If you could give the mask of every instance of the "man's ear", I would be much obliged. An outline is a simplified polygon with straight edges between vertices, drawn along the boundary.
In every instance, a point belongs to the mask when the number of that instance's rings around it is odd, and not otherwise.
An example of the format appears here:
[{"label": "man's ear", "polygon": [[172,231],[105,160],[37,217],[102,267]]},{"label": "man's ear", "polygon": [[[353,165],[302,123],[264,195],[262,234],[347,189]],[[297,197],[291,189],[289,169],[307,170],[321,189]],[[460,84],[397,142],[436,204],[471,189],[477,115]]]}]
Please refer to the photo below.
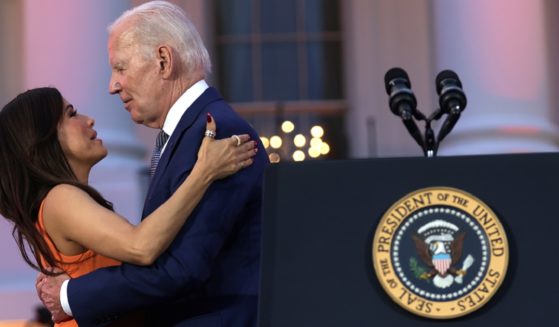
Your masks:
[{"label": "man's ear", "polygon": [[172,75],[173,69],[173,53],[172,48],[166,45],[161,45],[157,50],[157,60],[159,64],[159,68],[160,72],[164,78],[168,78]]}]

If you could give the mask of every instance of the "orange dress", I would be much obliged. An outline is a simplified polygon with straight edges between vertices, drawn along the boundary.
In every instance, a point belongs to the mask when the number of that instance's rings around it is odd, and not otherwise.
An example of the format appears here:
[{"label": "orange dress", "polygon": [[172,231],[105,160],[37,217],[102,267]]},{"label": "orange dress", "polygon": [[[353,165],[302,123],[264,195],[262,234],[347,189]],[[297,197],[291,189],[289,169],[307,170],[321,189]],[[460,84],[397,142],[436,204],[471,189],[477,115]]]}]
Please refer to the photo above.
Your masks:
[{"label": "orange dress", "polygon": [[[97,269],[110,266],[115,266],[122,264],[118,261],[101,255],[89,250],[77,255],[64,255],[58,250],[48,234],[47,233],[44,224],[43,212],[44,200],[40,207],[37,224],[39,230],[55,259],[55,260],[59,262],[58,266],[62,269],[72,278],[76,278],[91,272]],[[56,324],[54,326],[72,327],[79,326],[74,319]]]}]

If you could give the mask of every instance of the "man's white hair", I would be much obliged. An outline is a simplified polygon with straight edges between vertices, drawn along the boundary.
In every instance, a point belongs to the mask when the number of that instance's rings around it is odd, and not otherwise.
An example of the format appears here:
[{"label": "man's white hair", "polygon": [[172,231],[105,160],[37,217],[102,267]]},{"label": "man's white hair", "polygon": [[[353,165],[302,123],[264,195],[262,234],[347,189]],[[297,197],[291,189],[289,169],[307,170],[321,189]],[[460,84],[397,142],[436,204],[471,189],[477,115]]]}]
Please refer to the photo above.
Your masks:
[{"label": "man's white hair", "polygon": [[169,45],[177,51],[181,61],[189,74],[190,73],[201,70],[207,74],[211,73],[211,64],[208,52],[203,43],[199,34],[192,23],[181,8],[171,3],[164,1],[151,1],[126,11],[108,27],[109,34],[123,22],[132,22],[131,26],[121,34],[121,41],[127,42],[138,45],[143,53],[146,59],[151,58],[155,55],[155,47],[164,43]]}]

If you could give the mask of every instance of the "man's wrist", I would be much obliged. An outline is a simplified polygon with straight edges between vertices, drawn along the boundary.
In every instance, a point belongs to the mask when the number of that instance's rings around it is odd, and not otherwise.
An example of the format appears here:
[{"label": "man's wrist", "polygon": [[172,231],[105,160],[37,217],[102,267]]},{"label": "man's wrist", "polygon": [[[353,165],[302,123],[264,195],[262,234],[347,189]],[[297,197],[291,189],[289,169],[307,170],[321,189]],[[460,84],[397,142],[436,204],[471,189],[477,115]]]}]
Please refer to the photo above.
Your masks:
[{"label": "man's wrist", "polygon": [[67,293],[68,284],[70,280],[69,279],[64,281],[61,287],[60,292],[60,298],[61,306],[63,310],[67,315],[72,317],[73,316],[69,303]]}]

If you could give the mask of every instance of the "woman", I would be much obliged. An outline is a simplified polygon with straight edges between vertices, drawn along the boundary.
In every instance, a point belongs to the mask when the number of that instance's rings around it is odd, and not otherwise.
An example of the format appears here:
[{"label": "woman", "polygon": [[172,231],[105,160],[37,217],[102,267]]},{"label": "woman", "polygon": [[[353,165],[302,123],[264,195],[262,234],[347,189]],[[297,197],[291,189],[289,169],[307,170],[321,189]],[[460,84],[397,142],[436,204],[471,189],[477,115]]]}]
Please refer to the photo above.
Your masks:
[{"label": "woman", "polygon": [[[60,268],[71,277],[77,277],[104,266],[115,265],[122,261],[140,265],[149,265],[168,247],[176,234],[200,200],[212,181],[228,176],[251,164],[256,151],[256,143],[246,135],[234,136],[230,139],[216,140],[205,136],[198,154],[198,160],[187,178],[171,198],[135,227],[112,210],[112,205],[87,183],[91,168],[107,155],[107,150],[93,128],[94,122],[91,118],[77,113],[76,109],[63,98],[59,91],[53,88],[39,88],[22,93],[4,107],[0,113],[0,214],[14,223],[14,235],[24,259],[28,264],[46,274],[52,275],[51,267]],[[215,121],[208,115],[208,130],[215,130]],[[31,257],[26,250],[26,245],[31,251]]]}]

